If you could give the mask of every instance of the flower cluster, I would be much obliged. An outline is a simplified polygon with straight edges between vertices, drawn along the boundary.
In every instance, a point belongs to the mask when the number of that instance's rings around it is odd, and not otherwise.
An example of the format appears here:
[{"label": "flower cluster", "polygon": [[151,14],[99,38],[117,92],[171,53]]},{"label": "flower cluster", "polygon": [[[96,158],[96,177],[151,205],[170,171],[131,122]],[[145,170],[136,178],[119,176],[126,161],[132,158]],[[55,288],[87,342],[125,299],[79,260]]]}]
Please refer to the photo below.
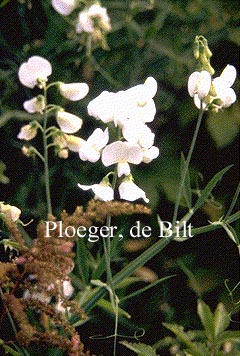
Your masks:
[{"label": "flower cluster", "polygon": [[197,71],[191,74],[188,81],[188,91],[190,96],[194,98],[194,102],[196,106],[200,109],[202,104],[202,109],[206,110],[210,109],[215,112],[218,112],[220,109],[230,107],[236,100],[236,95],[234,91],[231,87],[236,79],[236,71],[235,67],[231,65],[227,65],[222,72],[220,76],[213,79],[208,71],[204,70],[200,72]]},{"label": "flower cluster", "polygon": [[[61,107],[47,103],[48,78],[52,72],[52,68],[50,63],[46,59],[39,56],[32,56],[24,63],[19,68],[18,76],[21,83],[28,88],[33,88],[36,86],[44,90],[44,95],[41,94],[24,102],[23,106],[26,111],[32,114],[34,113],[47,114],[53,111],[56,111],[56,120],[60,129],[53,126],[48,134],[53,137],[53,142],[59,157],[66,158],[68,157],[68,149],[75,151],[81,140],[77,137],[68,134],[76,133],[82,127],[82,119],[79,117],[66,111]],[[56,85],[58,88],[61,95],[67,99],[73,101],[77,101],[83,99],[88,94],[89,88],[86,83],[73,83],[67,84],[60,82],[56,82],[48,85]],[[34,121],[22,127],[17,137],[22,140],[29,141],[33,139],[37,135],[38,129],[43,130],[39,122]],[[22,150],[27,156],[31,155],[31,152],[35,153],[35,151],[25,146],[24,145]]]},{"label": "flower cluster", "polygon": [[197,66],[199,70],[191,74],[188,81],[188,91],[190,96],[194,98],[195,105],[200,109],[207,110],[209,109],[215,112],[217,112],[222,109],[231,106],[236,100],[236,95],[234,91],[231,87],[236,79],[236,71],[235,67],[231,65],[227,65],[219,77],[213,79],[212,77],[215,72],[210,63],[210,58],[212,57],[212,53],[208,46],[208,43],[205,37],[196,35],[194,43],[194,56],[198,63]]},{"label": "flower cluster", "polygon": [[[107,128],[104,132],[100,129],[96,129],[79,151],[81,159],[95,162],[101,157],[102,162],[105,167],[116,165],[117,169],[117,175],[121,180],[119,187],[119,192],[120,198],[131,201],[141,198],[148,202],[145,192],[134,183],[131,171],[130,164],[138,165],[142,162],[146,163],[150,162],[159,155],[159,149],[153,145],[155,136],[146,123],[153,121],[156,112],[156,108],[153,99],[157,90],[157,84],[154,78],[150,77],[143,84],[135,86],[124,91],[120,91],[116,93],[104,91],[97,97],[90,102],[88,106],[88,114],[105,123],[113,123],[119,133],[119,138],[115,141],[108,144],[109,137]],[[79,184],[79,187],[84,190],[92,189],[95,194],[95,198],[109,201],[114,199],[114,187],[110,184],[108,174],[99,184],[87,185],[83,185]]]},{"label": "flower cluster", "polygon": [[[90,6],[86,6],[83,10],[79,12],[77,17],[75,26],[75,30],[77,34],[84,33],[88,36],[90,36],[93,42],[101,44],[103,48],[107,48],[105,38],[105,34],[111,31],[110,19],[107,12],[107,9],[101,6],[99,2],[94,2]],[[64,16],[70,15],[74,10],[78,8],[78,2],[75,0],[52,0],[52,5],[55,10],[60,14]]]},{"label": "flower cluster", "polygon": [[[104,91],[88,104],[88,113],[105,124],[113,126],[118,134],[117,139],[109,144],[109,126],[104,130],[97,127],[87,140],[71,134],[78,132],[84,121],[79,117],[66,111],[61,107],[51,104],[47,104],[47,91],[50,86],[56,85],[61,95],[66,98],[73,101],[80,100],[86,96],[89,89],[87,83],[75,83],[67,84],[58,82],[47,85],[48,77],[52,71],[51,65],[45,58],[34,56],[21,65],[19,71],[19,79],[22,84],[30,88],[37,86],[44,90],[42,94],[24,102],[23,107],[30,113],[37,113],[44,114],[45,120],[45,125],[41,126],[37,120],[23,126],[17,137],[26,141],[32,140],[40,129],[47,141],[51,136],[54,142],[46,145],[46,150],[53,145],[59,157],[67,159],[69,150],[79,153],[80,160],[95,163],[100,159],[105,167],[116,165],[116,173],[111,172],[98,184],[78,186],[84,190],[92,189],[95,194],[95,198],[106,201],[114,200],[114,192],[115,186],[110,185],[109,174],[116,174],[120,181],[119,194],[121,199],[132,201],[142,198],[145,202],[149,201],[144,191],[133,182],[130,164],[149,163],[159,155],[159,149],[154,146],[154,134],[146,124],[153,121],[156,111],[155,104],[153,98],[157,91],[157,81],[151,77],[147,78],[144,84],[138,85],[124,91],[120,91],[116,93]],[[46,119],[49,112],[56,111],[56,120],[60,128],[53,126],[48,127]],[[28,156],[37,153],[44,162],[45,157],[32,147],[23,146],[22,152]]]}]

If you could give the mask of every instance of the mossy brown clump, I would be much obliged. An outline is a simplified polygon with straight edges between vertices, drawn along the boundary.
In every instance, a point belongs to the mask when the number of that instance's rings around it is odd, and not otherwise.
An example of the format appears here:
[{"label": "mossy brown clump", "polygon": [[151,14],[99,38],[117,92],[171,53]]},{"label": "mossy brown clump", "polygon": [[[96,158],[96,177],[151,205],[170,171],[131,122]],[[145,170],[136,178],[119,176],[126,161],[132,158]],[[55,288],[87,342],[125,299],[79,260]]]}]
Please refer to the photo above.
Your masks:
[{"label": "mossy brown clump", "polygon": [[[57,228],[51,232],[51,236],[46,238],[46,223],[42,220],[37,226],[32,248],[27,245],[17,223],[5,218],[4,221],[11,237],[19,246],[19,256],[10,262],[0,264],[0,285],[2,293],[2,299],[5,307],[0,318],[0,323],[9,311],[17,327],[16,340],[19,346],[27,347],[34,345],[39,345],[45,349],[49,347],[55,347],[61,349],[70,356],[90,356],[89,352],[83,352],[84,347],[75,329],[70,323],[67,315],[75,315],[83,319],[87,317],[74,299],[70,300],[73,290],[70,279],[69,274],[74,268],[74,245],[77,237],[59,236],[59,222],[55,216],[49,216],[48,221],[56,222]],[[69,225],[76,227],[81,226],[88,228],[96,223],[103,223],[108,216],[114,216],[138,214],[150,214],[150,210],[143,205],[124,202],[103,202],[91,200],[85,210],[82,206],[76,208],[72,215],[63,210],[61,215],[62,231]],[[68,296],[64,290],[64,282],[71,288]]]}]

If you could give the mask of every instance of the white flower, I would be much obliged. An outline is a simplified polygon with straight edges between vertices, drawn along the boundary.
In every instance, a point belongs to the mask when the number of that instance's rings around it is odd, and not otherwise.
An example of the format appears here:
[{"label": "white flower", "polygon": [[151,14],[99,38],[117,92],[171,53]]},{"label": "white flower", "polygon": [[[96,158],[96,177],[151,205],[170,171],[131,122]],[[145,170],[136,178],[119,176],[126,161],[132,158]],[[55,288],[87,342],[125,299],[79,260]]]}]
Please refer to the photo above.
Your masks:
[{"label": "white flower", "polygon": [[61,110],[57,112],[57,116],[56,118],[57,122],[61,129],[64,133],[74,133],[78,131],[82,126],[82,119],[77,116],[67,112]]},{"label": "white flower", "polygon": [[109,32],[111,29],[110,19],[107,13],[107,9],[103,7],[102,7],[98,4],[94,4],[87,9],[79,13],[78,20],[78,21],[76,25],[76,32],[79,33],[83,32],[92,33],[95,31],[95,27],[101,29],[106,32]]},{"label": "white flower", "polygon": [[51,65],[48,60],[39,56],[33,56],[29,58],[27,62],[22,63],[19,69],[18,74],[19,79],[22,84],[27,87],[32,88],[38,84],[40,88],[41,86],[42,88],[41,82],[47,82],[48,78],[48,76],[52,74],[52,69]]},{"label": "white flower", "polygon": [[220,108],[225,108],[231,106],[236,100],[236,95],[234,91],[231,87],[233,84],[236,78],[236,74],[237,74],[235,67],[231,65],[227,65],[219,77],[213,79],[212,83],[216,93],[216,97],[213,99],[219,99],[220,103],[218,104]]},{"label": "white flower", "polygon": [[88,185],[84,185],[78,184],[78,187],[86,191],[91,189],[94,193],[95,195],[95,199],[98,199],[104,201],[110,201],[114,199],[114,192],[109,182],[105,182],[104,179],[98,184]]},{"label": "white flower", "polygon": [[37,112],[42,113],[45,108],[45,100],[43,95],[38,95],[38,96],[24,102],[23,105],[24,108],[27,112],[31,113],[35,113]]},{"label": "white flower", "polygon": [[130,169],[127,163],[138,164],[143,160],[143,154],[141,148],[138,144],[132,144],[128,142],[116,141],[107,146],[103,149],[102,156],[102,161],[105,166],[110,166],[110,165],[118,163],[118,177],[122,176],[123,174],[127,175],[130,173]]},{"label": "white flower", "polygon": [[84,161],[88,160],[89,161],[93,163],[97,162],[100,158],[101,150],[105,147],[108,142],[109,138],[108,128],[104,129],[106,130],[104,131],[97,127],[87,141],[83,142],[80,148],[79,153],[80,159]]},{"label": "white flower", "polygon": [[157,146],[153,146],[148,149],[143,149],[143,162],[146,163],[150,163],[151,161],[159,156],[159,148],[155,147]]},{"label": "white flower", "polygon": [[126,179],[120,184],[119,189],[120,198],[126,200],[130,201],[134,201],[141,198],[146,202],[148,203],[150,199],[146,198],[146,193],[134,183],[131,177]]},{"label": "white flower", "polygon": [[37,134],[37,129],[36,125],[32,124],[26,124],[28,125],[24,125],[20,130],[19,134],[17,135],[18,139],[20,139],[28,141],[32,140]]},{"label": "white flower", "polygon": [[62,15],[65,16],[69,15],[77,6],[77,1],[75,0],[52,0],[52,5],[55,10]]},{"label": "white flower", "polygon": [[[47,293],[43,291],[44,292],[34,291],[34,290],[30,292],[28,289],[24,291],[23,296],[24,299],[30,299],[37,300],[43,303],[48,304],[50,303],[51,299],[51,297],[47,295]],[[34,289],[37,289],[35,286]]]},{"label": "white flower", "polygon": [[156,93],[157,87],[157,83],[154,78],[150,77],[142,84],[131,88],[125,91],[120,91],[115,93],[104,91],[97,97],[90,102],[88,106],[88,113],[96,118],[101,120],[105,123],[113,121],[115,125],[121,127],[125,125],[128,119],[136,120],[140,123],[150,122],[153,121],[156,111],[155,103],[152,98]]},{"label": "white flower", "polygon": [[67,146],[69,150],[75,152],[79,152],[79,151],[82,146],[86,141],[79,137],[72,135],[65,135],[65,138]]},{"label": "white flower", "polygon": [[4,216],[13,220],[13,221],[17,221],[19,218],[21,214],[21,210],[18,208],[14,206],[7,204],[2,203],[4,202],[0,202],[0,213],[4,214]]},{"label": "white flower", "polygon": [[[203,110],[208,110],[209,106],[214,112],[218,112],[220,109],[230,107],[236,100],[236,95],[234,91],[231,87],[236,79],[236,71],[235,67],[231,65],[227,65],[219,77],[214,78],[212,81],[212,88],[207,96],[203,98],[202,102],[202,106]],[[201,101],[198,95],[196,93],[194,96],[194,102],[196,106],[200,109],[201,105]]]},{"label": "white flower", "polygon": [[122,128],[123,137],[129,142],[132,143],[137,143],[142,147],[146,148],[150,148],[153,144],[155,135],[154,134],[146,124],[140,123],[138,121],[129,119],[131,120],[126,121]]},{"label": "white flower", "polygon": [[71,84],[60,83],[59,86],[59,88],[61,95],[69,100],[73,101],[77,101],[82,99],[88,94],[89,90],[89,86],[85,83],[69,83]]},{"label": "white flower", "polygon": [[211,84],[211,80],[212,82],[211,76],[209,72],[204,70],[205,71],[197,72],[197,71],[191,74],[188,80],[188,91],[190,96],[192,97],[196,94],[197,94],[199,99],[202,99],[207,96],[210,90]]},{"label": "white flower", "polygon": [[104,90],[101,94],[91,101],[89,103],[87,107],[88,111],[88,114],[94,117],[98,120],[100,120],[106,123],[113,121],[114,117],[114,113],[115,105],[114,107],[115,100],[115,96],[116,94],[111,92],[105,91]]}]

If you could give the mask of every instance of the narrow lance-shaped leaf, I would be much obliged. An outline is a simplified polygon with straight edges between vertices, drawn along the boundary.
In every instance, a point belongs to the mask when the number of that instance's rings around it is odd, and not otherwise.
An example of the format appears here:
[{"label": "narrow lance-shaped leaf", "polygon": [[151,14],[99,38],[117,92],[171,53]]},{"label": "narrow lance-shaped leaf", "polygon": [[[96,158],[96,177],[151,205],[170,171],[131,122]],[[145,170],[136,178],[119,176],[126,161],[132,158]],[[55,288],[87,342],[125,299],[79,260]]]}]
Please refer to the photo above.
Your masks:
[{"label": "narrow lance-shaped leaf", "polygon": [[227,329],[230,323],[230,318],[223,304],[224,303],[219,303],[214,313],[214,328],[215,336],[217,336],[222,333],[225,329]]},{"label": "narrow lance-shaped leaf", "polygon": [[206,187],[202,190],[201,194],[196,203],[194,207],[193,206],[194,212],[203,205],[206,200],[213,189],[217,184],[223,176],[232,166],[231,164],[220,171],[216,174],[214,176],[209,182]]},{"label": "narrow lance-shaped leaf", "polygon": [[213,312],[212,314],[210,307],[202,300],[200,298],[198,301],[198,306],[197,308],[198,314],[201,320],[201,322],[204,327],[206,334],[207,337],[210,342],[214,342],[213,341],[215,337],[214,320]]},{"label": "narrow lance-shaped leaf", "polygon": [[119,343],[123,345],[133,351],[139,356],[157,356],[156,352],[151,346],[141,343],[132,343],[125,341],[123,341]]}]

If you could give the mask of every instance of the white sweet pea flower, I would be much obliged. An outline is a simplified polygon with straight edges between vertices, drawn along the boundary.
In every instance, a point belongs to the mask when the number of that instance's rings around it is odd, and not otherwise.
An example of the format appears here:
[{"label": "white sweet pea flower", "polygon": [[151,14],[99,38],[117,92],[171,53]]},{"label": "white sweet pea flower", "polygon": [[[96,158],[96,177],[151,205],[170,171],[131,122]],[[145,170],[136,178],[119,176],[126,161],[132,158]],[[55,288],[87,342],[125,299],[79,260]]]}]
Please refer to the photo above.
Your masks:
[{"label": "white sweet pea flower", "polygon": [[20,139],[28,141],[32,140],[37,134],[37,128],[35,124],[36,123],[31,123],[33,124],[28,124],[23,126],[20,130],[19,134],[17,136],[18,139]]},{"label": "white sweet pea flower", "polygon": [[89,161],[93,163],[94,163],[98,161],[100,157],[101,151],[106,145],[107,144],[109,139],[109,135],[108,128],[104,129],[106,130],[104,131],[99,128],[97,128],[88,139],[87,141],[83,142],[80,148],[79,153],[80,159],[84,161],[88,160]]},{"label": "white sweet pea flower", "polygon": [[32,88],[37,85],[41,88],[42,88],[42,84],[40,83],[44,83],[48,81],[48,76],[52,74],[52,69],[51,65],[48,60],[42,57],[38,56],[33,56],[29,58],[27,62],[22,63],[19,69],[18,74],[19,79],[22,84],[27,87]]},{"label": "white sweet pea flower", "polygon": [[60,83],[59,86],[59,88],[61,95],[69,100],[73,101],[77,101],[82,99],[88,94],[89,90],[89,86],[85,83],[69,83],[71,84]]},{"label": "white sweet pea flower", "polygon": [[211,84],[211,80],[212,82],[211,76],[209,72],[204,70],[205,71],[197,72],[197,71],[191,74],[188,80],[188,91],[190,96],[192,97],[196,94],[197,94],[199,99],[202,99],[207,96],[210,90]]},{"label": "white sweet pea flower", "polygon": [[151,130],[146,124],[140,123],[136,120],[132,120],[130,119],[125,122],[122,128],[123,137],[129,142],[132,143],[138,143],[141,147],[145,148],[149,148],[153,145],[155,136],[153,132]]},{"label": "white sweet pea flower", "polygon": [[45,100],[43,95],[38,95],[38,96],[24,102],[23,105],[24,109],[28,112],[31,113],[35,113],[37,112],[42,113],[45,108]]},{"label": "white sweet pea flower", "polygon": [[147,203],[149,202],[149,200],[146,196],[146,193],[134,183],[131,176],[129,177],[128,177],[120,184],[119,189],[120,198],[126,200],[130,201],[134,201],[141,198]]},{"label": "white sweet pea flower", "polygon": [[[231,65],[227,65],[219,77],[214,78],[212,81],[212,86],[210,92],[207,96],[203,98],[202,103],[202,107],[204,110],[208,110],[208,108],[217,113],[220,109],[230,107],[236,100],[236,95],[234,91],[231,87],[236,79],[236,71],[235,67]],[[194,94],[194,102],[196,106],[200,109],[201,105],[201,101],[198,95]]]},{"label": "white sweet pea flower", "polygon": [[114,120],[115,102],[115,96],[116,94],[111,92],[105,91],[104,90],[101,94],[91,101],[89,103],[87,107],[89,115],[94,117],[98,120],[100,120],[106,123],[110,122]]},{"label": "white sweet pea flower", "polygon": [[74,133],[78,131],[82,126],[82,119],[77,116],[67,112],[59,110],[57,113],[56,119],[58,124],[63,132],[66,133]]},{"label": "white sweet pea flower", "polygon": [[235,67],[231,65],[227,65],[223,71],[220,76],[213,79],[212,84],[216,93],[216,97],[213,99],[217,99],[221,101],[220,102],[216,104],[221,108],[226,108],[232,105],[236,100],[236,95],[234,91],[231,87],[233,84],[236,78],[236,74],[237,74]]},{"label": "white sweet pea flower", "polygon": [[64,16],[70,15],[72,11],[76,8],[78,3],[77,0],[52,0],[51,2],[54,9],[59,13]]},{"label": "white sweet pea flower", "polygon": [[14,206],[7,204],[3,203],[5,202],[0,202],[0,213],[4,215],[4,216],[13,220],[14,221],[20,220],[19,219],[19,218],[21,214],[21,210],[18,208]]},{"label": "white sweet pea flower", "polygon": [[144,148],[143,151],[143,162],[146,163],[150,163],[151,161],[159,156],[159,148],[155,147],[157,146],[153,146],[148,149]]},{"label": "white sweet pea flower", "polygon": [[89,33],[93,33],[97,28],[102,30],[108,33],[111,29],[110,19],[107,13],[107,9],[103,7],[102,7],[98,4],[93,4],[87,9],[79,13],[78,18],[78,20],[76,26],[76,32],[79,33],[84,32]]},{"label": "white sweet pea flower", "polygon": [[125,125],[128,119],[136,120],[140,123],[144,123],[153,121],[156,111],[155,103],[152,98],[156,94],[157,88],[157,83],[154,78],[150,77],[143,83],[145,84],[138,85],[129,89],[115,93],[104,91],[97,97],[90,102],[88,106],[88,113],[96,118],[101,120],[105,123],[114,122],[115,126],[119,126],[121,127]]},{"label": "white sweet pea flower", "polygon": [[143,153],[140,146],[137,144],[132,144],[128,142],[116,141],[105,147],[102,152],[102,161],[105,166],[109,166],[113,164],[118,164],[118,175],[120,178],[123,174],[128,175],[130,171],[130,167],[127,163],[138,164],[142,161],[143,157]]},{"label": "white sweet pea flower", "polygon": [[84,185],[78,184],[78,187],[86,191],[91,189],[95,195],[94,199],[96,199],[104,201],[112,201],[114,198],[114,192],[112,187],[111,186],[107,177],[106,177],[98,184],[88,185]]}]

